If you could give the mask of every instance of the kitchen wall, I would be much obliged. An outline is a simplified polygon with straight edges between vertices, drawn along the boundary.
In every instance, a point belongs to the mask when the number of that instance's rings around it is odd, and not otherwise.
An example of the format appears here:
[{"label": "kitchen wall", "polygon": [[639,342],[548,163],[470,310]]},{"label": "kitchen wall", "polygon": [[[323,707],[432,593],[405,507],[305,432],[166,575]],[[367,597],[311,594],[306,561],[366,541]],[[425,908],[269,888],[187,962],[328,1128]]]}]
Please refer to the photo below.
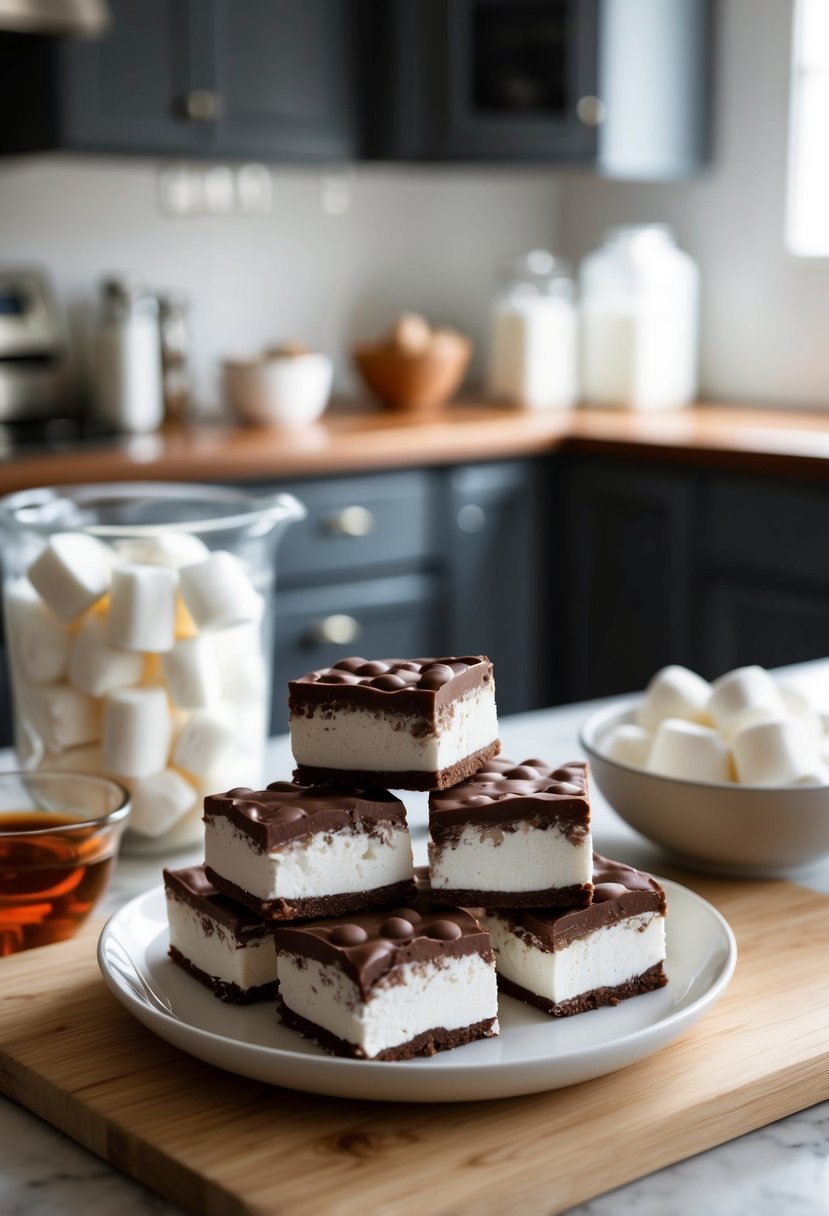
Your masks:
[{"label": "kitchen wall", "polygon": [[192,303],[192,330],[199,399],[208,407],[218,400],[218,361],[223,355],[256,350],[264,344],[295,337],[338,356],[338,383],[349,385],[347,350],[354,338],[376,336],[402,308],[415,308],[435,321],[460,327],[474,337],[480,370],[495,266],[500,256],[558,242],[559,185],[548,170],[358,169],[349,213],[335,217],[322,213],[319,171],[275,168],[272,215],[168,219],[157,206],[157,166],[144,162],[43,157],[0,164],[0,264],[38,263],[52,272],[79,345],[89,336],[98,282],[109,271],[127,271],[160,288],[185,291]]},{"label": "kitchen wall", "polygon": [[694,180],[669,184],[642,184],[602,181],[580,175],[565,179],[561,200],[561,233],[568,254],[578,257],[597,244],[606,225],[645,220],[670,222],[683,246],[697,259],[703,272],[701,386],[706,397],[829,407],[829,262],[800,261],[787,254],[783,246],[792,12],[792,0],[718,0],[715,148],[712,168]]}]

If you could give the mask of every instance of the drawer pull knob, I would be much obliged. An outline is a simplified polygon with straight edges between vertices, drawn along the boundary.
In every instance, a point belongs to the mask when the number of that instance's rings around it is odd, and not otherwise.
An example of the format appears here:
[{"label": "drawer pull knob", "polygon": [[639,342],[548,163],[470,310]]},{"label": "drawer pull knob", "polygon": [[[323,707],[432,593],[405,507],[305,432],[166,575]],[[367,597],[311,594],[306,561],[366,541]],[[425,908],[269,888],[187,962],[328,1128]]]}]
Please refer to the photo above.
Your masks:
[{"label": "drawer pull knob", "polygon": [[375,517],[371,511],[361,505],[352,505],[344,508],[328,519],[326,525],[328,531],[335,534],[358,538],[365,536],[374,530],[376,523]]},{"label": "drawer pull knob", "polygon": [[221,102],[218,94],[206,89],[198,88],[188,92],[183,101],[183,111],[186,118],[194,122],[211,122],[216,120],[219,116],[221,108]]},{"label": "drawer pull knob", "polygon": [[361,634],[362,630],[360,623],[354,618],[345,614],[333,614],[315,623],[310,629],[309,634],[312,641],[319,644],[347,645],[357,640]]},{"label": "drawer pull knob", "polygon": [[478,504],[466,504],[460,508],[457,514],[457,524],[460,530],[467,533],[472,533],[480,531],[485,527],[486,521],[486,513]]}]

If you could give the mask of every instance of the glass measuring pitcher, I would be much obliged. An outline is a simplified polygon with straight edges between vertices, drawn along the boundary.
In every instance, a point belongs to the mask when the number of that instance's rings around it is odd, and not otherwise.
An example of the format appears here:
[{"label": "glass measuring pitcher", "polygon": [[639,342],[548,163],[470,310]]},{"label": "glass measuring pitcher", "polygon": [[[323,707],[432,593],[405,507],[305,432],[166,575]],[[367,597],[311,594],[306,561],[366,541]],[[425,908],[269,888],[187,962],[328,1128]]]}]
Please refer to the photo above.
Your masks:
[{"label": "glass measuring pitcher", "polygon": [[134,809],[124,846],[140,852],[170,851],[197,843],[202,838],[202,804],[205,794],[245,784],[260,789],[270,712],[276,546],[288,524],[306,514],[303,506],[289,494],[253,495],[241,489],[208,485],[138,482],[29,489],[0,499],[5,620],[13,702],[15,746],[21,768],[97,773],[114,777],[129,789]]}]

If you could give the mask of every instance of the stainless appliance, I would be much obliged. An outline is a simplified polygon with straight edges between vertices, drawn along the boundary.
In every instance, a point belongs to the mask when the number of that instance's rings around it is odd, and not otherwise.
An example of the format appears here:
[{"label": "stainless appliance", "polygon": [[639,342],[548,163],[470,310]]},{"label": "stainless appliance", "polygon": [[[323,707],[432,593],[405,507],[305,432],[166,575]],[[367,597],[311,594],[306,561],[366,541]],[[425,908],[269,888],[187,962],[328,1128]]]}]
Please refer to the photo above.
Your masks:
[{"label": "stainless appliance", "polygon": [[67,352],[65,324],[48,280],[42,272],[32,269],[0,270],[0,422],[55,416],[65,411],[67,406]]}]

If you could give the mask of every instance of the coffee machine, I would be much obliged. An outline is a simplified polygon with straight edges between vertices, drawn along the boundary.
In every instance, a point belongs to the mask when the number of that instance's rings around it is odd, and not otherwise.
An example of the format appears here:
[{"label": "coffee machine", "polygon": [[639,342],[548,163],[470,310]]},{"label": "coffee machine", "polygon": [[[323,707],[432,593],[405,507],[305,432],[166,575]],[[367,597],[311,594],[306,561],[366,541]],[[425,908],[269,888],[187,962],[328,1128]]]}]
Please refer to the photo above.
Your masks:
[{"label": "coffee machine", "polygon": [[68,390],[66,325],[48,279],[42,271],[25,268],[0,270],[0,423],[17,423],[57,417],[66,413],[69,407]]}]

